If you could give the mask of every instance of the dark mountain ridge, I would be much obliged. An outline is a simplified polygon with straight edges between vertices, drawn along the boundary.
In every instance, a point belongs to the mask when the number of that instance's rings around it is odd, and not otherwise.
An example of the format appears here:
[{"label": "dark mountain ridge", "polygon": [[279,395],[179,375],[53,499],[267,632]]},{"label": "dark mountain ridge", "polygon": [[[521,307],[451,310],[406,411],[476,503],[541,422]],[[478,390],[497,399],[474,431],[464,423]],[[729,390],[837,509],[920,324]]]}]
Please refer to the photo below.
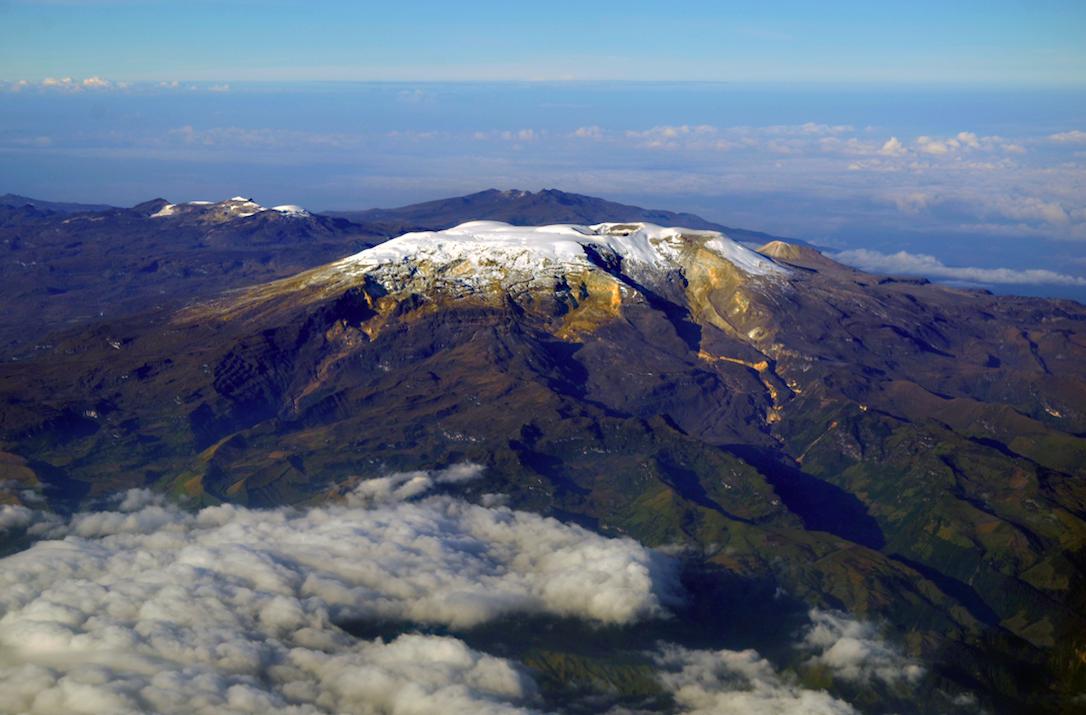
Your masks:
[{"label": "dark mountain ridge", "polygon": [[489,189],[464,196],[430,201],[391,209],[374,209],[351,211],[328,211],[324,213],[358,222],[385,226],[393,235],[415,230],[445,229],[463,222],[467,216],[477,220],[496,220],[518,225],[538,225],[550,223],[593,224],[604,222],[638,222],[720,231],[739,241],[762,244],[776,239],[803,245],[810,245],[797,239],[783,238],[757,231],[726,226],[706,220],[694,214],[655,209],[648,209],[555,189],[545,189],[537,191]]},{"label": "dark mountain ridge", "polygon": [[36,199],[15,194],[8,193],[0,196],[0,206],[18,207],[29,206],[42,210],[60,213],[76,213],[108,211],[117,208],[107,204],[91,204],[68,202],[59,202]]}]

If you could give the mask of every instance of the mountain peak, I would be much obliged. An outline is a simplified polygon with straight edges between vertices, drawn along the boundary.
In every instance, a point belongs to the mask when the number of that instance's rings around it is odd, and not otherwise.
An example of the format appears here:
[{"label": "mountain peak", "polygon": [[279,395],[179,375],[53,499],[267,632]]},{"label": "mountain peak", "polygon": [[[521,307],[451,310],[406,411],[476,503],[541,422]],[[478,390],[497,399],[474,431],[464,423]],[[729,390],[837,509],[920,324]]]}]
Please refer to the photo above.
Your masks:
[{"label": "mountain peak", "polygon": [[480,220],[494,220],[522,226],[534,226],[558,223],[581,225],[593,225],[603,222],[640,222],[665,226],[683,226],[693,229],[719,231],[738,241],[761,243],[778,238],[761,232],[732,228],[707,220],[695,214],[644,208],[553,188],[544,188],[538,191],[490,188],[476,193],[389,209],[370,209],[362,211],[329,211],[324,213],[362,223],[381,224],[392,234],[421,230],[439,230],[451,228],[463,222],[467,213]]},{"label": "mountain peak", "polygon": [[496,283],[506,287],[554,282],[567,274],[600,270],[650,284],[661,283],[674,274],[684,274],[689,262],[706,255],[727,261],[748,276],[770,276],[788,273],[783,267],[717,232],[667,227],[644,223],[604,223],[593,225],[562,224],[539,226],[515,226],[499,221],[471,221],[446,230],[409,233],[363,251],[336,264],[340,269],[371,274],[389,289],[400,288],[405,277],[428,273],[471,292]]},{"label": "mountain peak", "polygon": [[160,199],[142,204],[139,207],[156,208],[148,214],[150,218],[160,219],[181,216],[196,218],[207,223],[219,223],[239,218],[245,218],[267,212],[273,212],[287,217],[302,218],[312,215],[299,205],[288,204],[267,208],[251,199],[240,195],[216,202],[198,200],[175,204]]}]

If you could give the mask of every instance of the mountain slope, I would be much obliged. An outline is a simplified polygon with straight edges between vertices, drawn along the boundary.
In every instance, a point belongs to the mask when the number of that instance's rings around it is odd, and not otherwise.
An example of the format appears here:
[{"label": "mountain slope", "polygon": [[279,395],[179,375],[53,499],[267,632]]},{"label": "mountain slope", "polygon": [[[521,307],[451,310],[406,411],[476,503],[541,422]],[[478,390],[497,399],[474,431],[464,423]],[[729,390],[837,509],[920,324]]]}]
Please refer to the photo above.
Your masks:
[{"label": "mountain slope", "polygon": [[62,337],[32,362],[0,365],[0,442],[13,483],[40,484],[58,507],[149,483],[198,502],[234,501],[261,506],[319,501],[390,469],[410,469],[472,460],[489,468],[468,494],[505,493],[511,505],[685,551],[701,570],[742,579],[770,579],[806,603],[886,619],[946,678],[986,694],[984,704],[1002,712],[1053,708],[1082,686],[1086,625],[1086,308],[1076,303],[1005,297],[871,276],[835,263],[810,249],[768,244],[758,254],[722,236],[635,224],[525,229],[486,222],[398,238],[325,266],[221,297],[170,316],[109,321]]},{"label": "mountain slope", "polygon": [[41,200],[15,194],[8,193],[0,196],[0,206],[4,206],[16,208],[28,206],[44,211],[69,214],[76,213],[108,211],[116,207],[104,204],[88,204],[69,202],[58,202]]},{"label": "mountain slope", "polygon": [[50,332],[97,319],[141,312],[158,305],[164,310],[226,290],[285,276],[340,257],[384,239],[384,235],[344,220],[288,210],[266,210],[242,198],[211,204],[172,205],[158,198],[129,209],[111,209],[68,214],[30,205],[0,206],[0,250],[6,258],[0,264],[4,303],[8,310],[0,320],[0,356],[23,355],[37,344],[47,344]]},{"label": "mountain slope", "polygon": [[[149,200],[129,209],[104,206],[39,201],[9,194],[0,198],[0,250],[10,259],[0,263],[3,298],[10,309],[0,320],[0,357],[24,356],[37,345],[49,344],[48,334],[105,317],[122,317],[157,305],[165,310],[224,291],[282,277],[337,259],[403,232],[403,227],[442,228],[480,217],[509,218],[528,223],[593,223],[614,217],[720,230],[714,225],[692,215],[642,209],[552,190],[535,193],[493,191],[388,211],[348,212],[342,217],[313,214],[298,206],[264,207],[240,195],[220,202],[171,203],[163,199]],[[738,240],[761,240],[762,233],[733,230]]]}]

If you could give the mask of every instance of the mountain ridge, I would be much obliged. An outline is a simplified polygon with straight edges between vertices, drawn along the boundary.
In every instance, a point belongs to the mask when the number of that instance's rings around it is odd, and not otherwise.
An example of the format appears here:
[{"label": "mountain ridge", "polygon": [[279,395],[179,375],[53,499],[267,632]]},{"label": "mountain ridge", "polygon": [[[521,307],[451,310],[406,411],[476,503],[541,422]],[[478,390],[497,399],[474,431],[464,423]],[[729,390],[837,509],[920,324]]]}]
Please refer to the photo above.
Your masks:
[{"label": "mountain ridge", "polygon": [[323,213],[353,220],[387,225],[392,232],[399,233],[415,230],[439,230],[449,228],[465,221],[470,213],[470,220],[499,220],[515,225],[536,225],[544,223],[594,224],[608,222],[642,222],[660,225],[719,231],[739,241],[761,243],[778,240],[805,245],[811,245],[798,239],[782,238],[763,232],[724,226],[690,213],[651,209],[609,201],[605,199],[553,189],[545,189],[535,192],[513,189],[503,190],[493,188],[466,195],[429,201],[390,209],[330,210]]},{"label": "mountain ridge", "polygon": [[8,193],[0,196],[0,206],[18,207],[25,206],[31,206],[38,209],[60,213],[75,213],[108,211],[118,207],[106,204],[95,204],[51,201],[36,199],[16,194]]}]

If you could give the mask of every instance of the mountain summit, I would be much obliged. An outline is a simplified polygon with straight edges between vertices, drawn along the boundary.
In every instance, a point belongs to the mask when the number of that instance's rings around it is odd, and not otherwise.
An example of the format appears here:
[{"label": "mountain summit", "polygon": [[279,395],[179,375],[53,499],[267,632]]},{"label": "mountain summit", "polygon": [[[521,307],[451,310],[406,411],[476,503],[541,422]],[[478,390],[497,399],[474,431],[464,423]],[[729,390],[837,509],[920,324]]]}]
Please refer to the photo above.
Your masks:
[{"label": "mountain summit", "polygon": [[[372,209],[360,211],[330,211],[325,213],[362,223],[374,223],[386,226],[392,234],[424,228],[429,230],[450,228],[469,219],[500,221],[516,225],[528,226],[552,223],[593,224],[608,222],[648,223],[666,226],[677,226],[723,232],[739,242],[762,243],[778,238],[762,232],[724,226],[693,214],[638,207],[556,189],[545,189],[535,192],[513,189],[505,190],[490,189],[464,196],[425,202],[392,209]],[[785,239],[791,242],[804,243],[793,239]]]}]

